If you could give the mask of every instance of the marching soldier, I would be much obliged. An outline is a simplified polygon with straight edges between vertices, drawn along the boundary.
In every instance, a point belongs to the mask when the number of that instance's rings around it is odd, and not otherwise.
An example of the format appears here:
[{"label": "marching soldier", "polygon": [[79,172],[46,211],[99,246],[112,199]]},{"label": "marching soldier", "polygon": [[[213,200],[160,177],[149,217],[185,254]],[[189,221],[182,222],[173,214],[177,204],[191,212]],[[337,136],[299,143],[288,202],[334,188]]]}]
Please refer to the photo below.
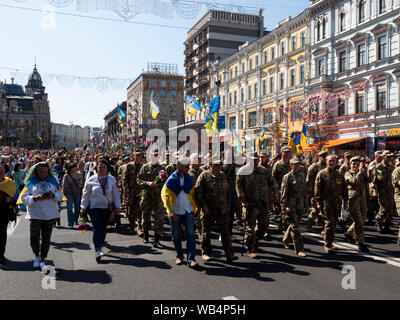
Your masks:
[{"label": "marching soldier", "polygon": [[126,200],[123,193],[123,182],[122,184],[123,179],[122,174],[125,167],[127,163],[129,163],[130,158],[128,155],[124,157],[118,168],[117,177],[118,177],[117,182],[118,188],[119,188],[122,200],[121,203],[121,211],[124,212],[125,212],[125,217],[127,217],[126,203],[125,200]]},{"label": "marching soldier", "polygon": [[353,223],[344,235],[351,243],[355,235],[355,241],[358,246],[359,250],[365,252],[370,252],[364,243],[364,221],[365,219],[362,212],[363,208],[363,204],[365,196],[365,178],[362,171],[360,169],[361,158],[357,156],[350,159],[350,170],[345,173],[344,177],[347,188],[348,194],[348,210],[349,214],[352,219]]},{"label": "marching soldier", "polygon": [[133,161],[123,166],[122,175],[122,185],[124,200],[125,205],[126,203],[126,214],[130,224],[130,228],[129,232],[134,235],[137,224],[138,227],[137,232],[138,236],[143,236],[142,225],[139,202],[140,202],[140,196],[139,198],[140,188],[137,183],[137,177],[139,173],[142,166],[141,159],[141,152],[135,152],[134,156],[131,157]]},{"label": "marching soldier", "polygon": [[[397,213],[400,217],[400,167],[398,167],[393,171],[392,176],[392,182],[394,189],[394,197],[397,210]],[[400,247],[400,229],[399,227],[399,232],[397,245],[399,245]]]},{"label": "marching soldier", "polygon": [[299,229],[301,217],[306,207],[307,197],[306,199],[307,192],[304,174],[300,173],[300,160],[295,157],[290,160],[291,170],[283,179],[281,189],[281,205],[284,215],[287,216],[290,224],[283,237],[283,243],[285,248],[289,248],[289,242],[293,239],[295,249],[297,256],[305,257],[303,241]]},{"label": "marching soldier", "polygon": [[257,257],[256,252],[259,240],[263,238],[267,230],[267,220],[266,216],[268,212],[267,194],[270,192],[270,188],[274,187],[272,178],[270,181],[267,180],[268,170],[261,166],[259,166],[259,158],[257,154],[250,154],[249,159],[254,161],[247,164],[239,170],[238,175],[236,178],[236,191],[245,209],[245,213],[244,218],[246,227],[245,234],[245,241],[249,256],[253,259]]},{"label": "marching soldier", "polygon": [[344,155],[345,162],[341,165],[339,169],[339,173],[343,175],[344,176],[346,172],[350,170],[350,161],[352,157],[351,153],[350,152],[346,152]]},{"label": "marching soldier", "polygon": [[230,238],[228,224],[230,204],[230,195],[228,182],[225,173],[221,171],[222,166],[222,162],[218,156],[214,156],[211,160],[210,165],[210,169],[201,173],[197,180],[195,187],[196,198],[198,204],[201,209],[202,233],[201,245],[202,251],[202,257],[205,263],[211,259],[211,233],[215,223],[219,225],[222,243],[225,253],[227,262],[230,263],[238,258],[234,253]]},{"label": "marching soldier", "polygon": [[376,219],[376,228],[379,233],[391,233],[390,226],[392,219],[394,208],[394,191],[392,181],[391,169],[389,164],[392,153],[389,151],[385,151],[383,154],[383,161],[377,165],[374,171],[372,183],[372,188],[376,193],[378,197],[379,206],[379,210]]},{"label": "marching soldier", "polygon": [[377,214],[379,210],[379,204],[377,195],[372,183],[373,178],[375,171],[377,165],[381,163],[383,159],[382,155],[383,151],[376,151],[374,155],[374,159],[369,165],[367,169],[367,173],[368,179],[370,186],[368,194],[369,194],[368,201],[368,214],[367,212],[368,218],[367,225],[375,225],[374,219]]},{"label": "marching soldier", "polygon": [[[200,166],[200,158],[198,154],[192,154],[190,157],[190,168],[188,174],[192,177],[193,183],[193,185],[196,185],[197,180],[200,175],[203,171],[203,170]],[[194,218],[197,231],[199,235],[199,239],[201,240],[202,231],[202,227],[201,223],[200,214],[196,214]]]},{"label": "marching soldier", "polygon": [[[289,160],[291,159],[292,155],[292,150],[288,147],[284,147],[281,149],[282,159],[275,163],[272,170],[272,175],[274,178],[278,186],[278,192],[280,192],[283,177],[291,171]],[[279,217],[280,216],[281,216],[282,211],[280,206],[279,199],[278,200],[275,204],[275,213],[277,213]],[[278,225],[278,230],[282,231],[282,227],[280,223]]]},{"label": "marching soldier", "polygon": [[149,233],[151,222],[151,215],[153,210],[155,213],[154,230],[155,236],[153,246],[157,248],[162,248],[162,247],[159,241],[162,233],[164,220],[164,211],[161,196],[161,191],[162,185],[156,182],[155,180],[159,173],[164,168],[156,161],[159,153],[155,150],[153,155],[155,156],[148,159],[148,163],[144,164],[140,170],[137,179],[137,184],[142,188],[140,206],[143,215],[142,224],[144,236],[144,243],[149,243]]},{"label": "marching soldier", "polygon": [[343,176],[336,170],[337,160],[336,156],[332,155],[327,158],[327,167],[319,172],[317,175],[315,183],[315,200],[317,204],[317,208],[321,210],[324,221],[324,232],[325,252],[328,253],[334,252],[336,248],[333,243],[337,220],[340,214],[342,201],[343,199],[345,202],[345,209],[347,209],[347,199],[348,197]]},{"label": "marching soldier", "polygon": [[308,169],[306,180],[307,188],[312,208],[308,220],[307,231],[312,232],[312,226],[314,222],[318,216],[320,211],[317,207],[316,201],[314,196],[315,184],[315,180],[318,173],[326,167],[326,158],[328,154],[328,151],[322,151],[318,154],[319,162],[312,164]]}]

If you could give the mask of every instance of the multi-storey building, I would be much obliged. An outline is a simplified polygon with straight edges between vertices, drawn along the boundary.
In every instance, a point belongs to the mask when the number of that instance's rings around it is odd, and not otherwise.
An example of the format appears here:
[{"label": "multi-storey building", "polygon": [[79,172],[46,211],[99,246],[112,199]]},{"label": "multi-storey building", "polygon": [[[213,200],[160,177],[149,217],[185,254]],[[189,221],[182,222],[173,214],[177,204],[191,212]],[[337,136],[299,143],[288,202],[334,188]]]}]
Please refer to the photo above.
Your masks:
[{"label": "multi-storey building", "polygon": [[83,127],[76,125],[68,125],[64,124],[53,123],[51,124],[52,142],[52,148],[58,149],[62,148],[73,149],[77,147],[82,147],[88,143],[90,135],[90,127],[88,126]]},{"label": "multi-storey building", "polygon": [[190,116],[186,117],[186,123],[200,119],[204,121],[205,107],[210,100],[210,96],[209,92],[210,84],[209,72],[211,64],[216,61],[221,61],[238,51],[240,46],[247,42],[252,42],[264,34],[264,18],[261,10],[259,15],[252,15],[221,11],[210,10],[189,30],[187,39],[185,42],[185,89],[186,93],[195,98],[203,107],[202,111],[195,116]]},{"label": "multi-storey building", "polygon": [[49,104],[47,94],[43,85],[41,77],[35,65],[34,69],[29,78],[24,90],[22,86],[14,83],[13,78],[11,84],[4,83],[0,82],[0,143],[3,145],[17,145],[22,147],[37,148],[46,148],[50,147],[51,137]]},{"label": "multi-storey building", "polygon": [[304,98],[305,81],[309,73],[309,63],[307,62],[305,49],[309,38],[307,24],[306,11],[294,18],[289,17],[278,24],[276,28],[257,40],[242,48],[230,57],[213,65],[211,73],[211,95],[215,96],[218,91],[221,96],[221,104],[220,115],[225,116],[226,128],[234,127],[244,136],[247,131],[252,130],[257,134],[263,125],[266,131],[266,137],[261,148],[269,150],[270,154],[278,151],[282,143],[287,142],[288,135],[292,132],[300,133],[302,125],[300,115],[295,108],[288,114],[288,106]]},{"label": "multi-storey building", "polygon": [[[152,129],[160,129],[164,131],[167,138],[169,135],[169,121],[176,121],[178,125],[184,123],[184,96],[183,91],[184,89],[183,76],[177,74],[177,65],[161,64],[156,63],[149,65],[148,71],[143,73],[134,81],[129,85],[127,95],[127,136],[128,140],[135,139],[146,136],[148,131]],[[152,94],[154,103],[159,107],[159,113],[156,119],[151,117],[150,103]]]},{"label": "multi-storey building", "polygon": [[[105,142],[109,144],[112,142],[117,142],[119,143],[125,141],[126,137],[127,127],[127,117],[121,117],[120,113],[117,106],[104,117],[105,122],[104,131]],[[127,105],[126,100],[120,104],[120,108],[126,116],[127,110]]]},{"label": "multi-storey building", "polygon": [[358,149],[357,153],[371,155],[377,148],[400,149],[400,130],[392,130],[400,127],[400,28],[400,0],[311,0],[309,9],[311,37],[311,77],[306,90],[310,98],[316,95],[328,97],[318,105],[317,109],[329,108],[329,117],[309,124],[311,142],[325,142],[335,138],[337,146],[345,142],[354,142],[343,145],[337,153],[341,153],[348,149]]}]

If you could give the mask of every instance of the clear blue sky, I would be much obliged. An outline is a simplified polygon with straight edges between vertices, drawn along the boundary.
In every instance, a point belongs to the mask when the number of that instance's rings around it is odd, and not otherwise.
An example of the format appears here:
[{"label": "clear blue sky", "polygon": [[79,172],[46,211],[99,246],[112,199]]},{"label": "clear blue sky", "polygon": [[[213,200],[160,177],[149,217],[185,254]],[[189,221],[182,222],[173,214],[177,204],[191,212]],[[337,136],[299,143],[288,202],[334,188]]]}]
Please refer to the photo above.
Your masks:
[{"label": "clear blue sky", "polygon": [[[89,77],[102,77],[135,79],[147,66],[149,61],[177,64],[179,73],[184,75],[184,42],[187,36],[187,31],[207,12],[204,6],[195,19],[189,20],[182,19],[175,13],[175,19],[166,19],[153,15],[139,15],[130,21],[184,27],[188,29],[179,29],[106,21],[59,15],[55,17],[55,29],[47,30],[42,27],[44,13],[4,7],[0,7],[0,24],[1,36],[0,67],[6,67],[29,71],[33,69],[35,55],[37,60],[38,71],[42,73],[51,73]],[[49,97],[52,122],[68,124],[71,120],[76,125],[104,126],[104,115],[120,102],[126,100],[126,89],[119,91],[113,90],[103,93],[98,92],[95,88],[88,90],[84,89],[76,82],[72,87],[64,88],[58,85],[57,81],[53,81],[46,88]],[[308,6],[309,0],[242,0],[230,2],[256,7],[264,7],[265,27],[269,30],[273,29],[277,22],[290,15],[294,17]],[[76,10],[76,0],[66,8],[55,10],[64,13],[70,13],[115,19],[120,19],[113,11],[94,11],[83,13]],[[0,0],[0,5],[20,6],[27,8],[41,9],[50,4],[45,0],[27,0],[21,3],[10,0]],[[10,81],[10,71],[0,69],[0,79]],[[229,3],[229,0],[217,0],[218,3]]]}]

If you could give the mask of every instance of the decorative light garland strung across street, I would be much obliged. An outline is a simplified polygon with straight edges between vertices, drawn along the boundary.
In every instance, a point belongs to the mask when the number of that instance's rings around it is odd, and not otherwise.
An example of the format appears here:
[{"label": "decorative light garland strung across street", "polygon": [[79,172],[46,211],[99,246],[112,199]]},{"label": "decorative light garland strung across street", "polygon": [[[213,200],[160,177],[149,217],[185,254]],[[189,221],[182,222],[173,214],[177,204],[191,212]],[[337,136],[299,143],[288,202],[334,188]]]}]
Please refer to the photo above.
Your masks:
[{"label": "decorative light garland strung across street", "polygon": [[[181,18],[190,20],[195,18],[201,11],[204,6],[207,10],[218,10],[250,14],[258,14],[260,8],[239,5],[239,0],[233,0],[222,2],[186,0],[103,0],[76,0],[76,7],[77,11],[84,12],[99,10],[113,11],[126,21],[132,20],[136,15],[143,14],[152,14],[167,19],[173,19],[175,11]],[[47,0],[49,4],[56,8],[66,8],[72,4],[75,0]],[[21,3],[27,2],[29,0],[13,0],[14,2]]]}]

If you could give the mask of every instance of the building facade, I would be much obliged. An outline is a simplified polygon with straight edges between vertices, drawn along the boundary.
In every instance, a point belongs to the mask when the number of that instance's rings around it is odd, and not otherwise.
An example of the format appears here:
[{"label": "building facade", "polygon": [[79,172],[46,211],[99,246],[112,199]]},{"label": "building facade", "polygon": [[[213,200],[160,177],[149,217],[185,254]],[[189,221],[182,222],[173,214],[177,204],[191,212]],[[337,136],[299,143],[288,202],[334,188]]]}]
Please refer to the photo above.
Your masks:
[{"label": "building facade", "polygon": [[[169,121],[176,121],[178,125],[184,123],[184,78],[168,68],[169,71],[164,71],[163,65],[159,64],[155,68],[154,66],[149,70],[141,74],[127,89],[127,123],[126,132],[128,141],[146,136],[149,130],[154,129],[160,129],[164,131],[167,138],[169,135]],[[151,115],[150,102],[152,94],[154,103],[159,107],[159,113],[156,119],[153,119]]]},{"label": "building facade", "polygon": [[221,95],[221,104],[220,115],[225,116],[226,129],[234,127],[243,138],[249,130],[258,134],[262,125],[265,129],[266,135],[264,141],[258,148],[267,150],[272,154],[277,153],[282,143],[286,143],[291,132],[300,133],[303,122],[300,115],[294,109],[288,112],[288,106],[305,98],[305,82],[309,74],[310,67],[307,59],[306,50],[309,40],[306,11],[294,18],[289,17],[278,23],[277,27],[262,37],[246,46],[242,47],[239,51],[223,61],[214,63],[211,72],[211,88],[210,92],[211,96]]},{"label": "building facade", "polygon": [[[240,46],[247,42],[252,42],[264,34],[264,18],[261,10],[259,15],[252,15],[228,12],[223,11],[209,10],[193,27],[188,33],[188,37],[185,43],[185,89],[186,93],[193,97],[204,107],[209,101],[209,91],[210,85],[209,70],[213,62],[223,60],[237,52]],[[186,122],[193,121],[200,118],[202,114],[198,114],[197,117],[187,117]],[[205,107],[202,111],[203,117],[205,112]]]},{"label": "building facade", "polygon": [[40,75],[35,65],[34,69],[29,77],[28,82],[24,89],[21,85],[15,84],[13,80],[11,84],[4,83],[0,82],[0,143],[3,145],[11,145],[29,148],[49,148],[51,143],[51,137],[50,114],[48,97]]},{"label": "building facade", "polygon": [[329,115],[327,119],[323,119],[309,124],[311,142],[327,141],[331,139],[347,141],[353,139],[361,143],[344,145],[338,153],[342,153],[347,149],[356,149],[355,153],[371,155],[375,149],[384,149],[400,150],[400,134],[390,129],[400,128],[400,21],[400,0],[312,0],[309,7],[311,38],[311,76],[307,86],[307,94],[312,97],[316,95],[332,97],[320,102],[316,109],[328,109]]},{"label": "building facade", "polygon": [[[117,107],[116,107],[104,117],[105,122],[104,133],[105,142],[109,144],[115,142],[121,143],[126,140],[127,117],[121,117]],[[125,101],[120,104],[120,108],[126,116],[127,112],[127,102]]]},{"label": "building facade", "polygon": [[51,144],[52,148],[57,149],[66,148],[70,150],[78,147],[82,147],[88,143],[90,135],[90,127],[88,126],[83,127],[76,125],[68,125],[64,124],[52,123],[51,126],[51,130],[52,142]]}]

